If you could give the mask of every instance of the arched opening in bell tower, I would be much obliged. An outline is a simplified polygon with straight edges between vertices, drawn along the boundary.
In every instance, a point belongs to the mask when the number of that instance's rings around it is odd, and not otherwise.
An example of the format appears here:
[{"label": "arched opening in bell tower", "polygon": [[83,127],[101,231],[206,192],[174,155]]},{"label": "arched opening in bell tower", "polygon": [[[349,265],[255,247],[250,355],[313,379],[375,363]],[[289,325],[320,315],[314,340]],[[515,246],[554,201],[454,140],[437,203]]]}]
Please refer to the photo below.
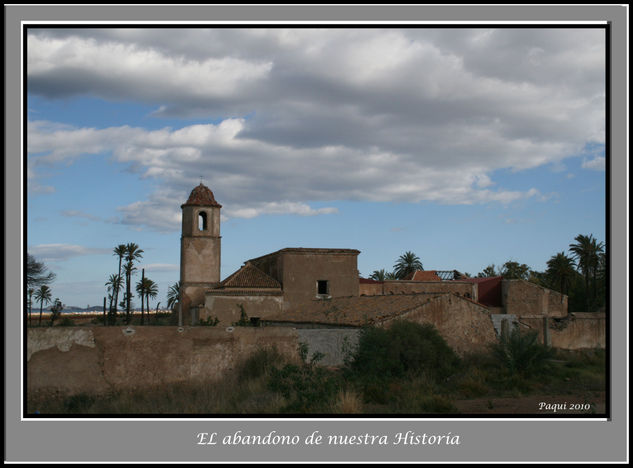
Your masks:
[{"label": "arched opening in bell tower", "polygon": [[206,231],[208,226],[207,219],[207,213],[203,211],[199,213],[198,218],[198,227],[199,231]]}]

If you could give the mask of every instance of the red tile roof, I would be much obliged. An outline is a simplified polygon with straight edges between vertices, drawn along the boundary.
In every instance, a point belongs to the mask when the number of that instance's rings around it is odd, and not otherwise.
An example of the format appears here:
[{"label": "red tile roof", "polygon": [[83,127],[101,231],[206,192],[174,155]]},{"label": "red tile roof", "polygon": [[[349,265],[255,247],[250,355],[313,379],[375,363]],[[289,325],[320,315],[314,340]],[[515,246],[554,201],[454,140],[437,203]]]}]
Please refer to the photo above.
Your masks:
[{"label": "red tile roof", "polygon": [[240,288],[264,288],[281,289],[281,284],[276,280],[261,270],[250,263],[246,263],[244,266],[221,282],[217,289]]},{"label": "red tile roof", "polygon": [[196,205],[220,207],[222,206],[216,201],[212,192],[209,188],[200,183],[200,185],[194,188],[191,193],[187,201],[183,206],[188,205]]}]

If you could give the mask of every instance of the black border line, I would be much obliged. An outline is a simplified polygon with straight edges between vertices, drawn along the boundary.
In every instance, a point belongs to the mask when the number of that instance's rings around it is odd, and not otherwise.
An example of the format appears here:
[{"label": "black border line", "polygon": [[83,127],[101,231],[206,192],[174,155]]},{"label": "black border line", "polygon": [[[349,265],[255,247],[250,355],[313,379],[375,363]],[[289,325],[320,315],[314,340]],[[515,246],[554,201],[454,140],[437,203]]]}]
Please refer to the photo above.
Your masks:
[{"label": "black border line", "polygon": [[486,414],[445,414],[441,413],[407,414],[382,413],[353,415],[325,414],[248,414],[218,413],[193,415],[176,413],[156,414],[135,413],[131,414],[27,414],[27,325],[23,326],[23,371],[22,382],[23,388],[22,417],[27,420],[66,419],[101,419],[110,420],[133,419],[178,419],[182,420],[219,419],[234,419],[238,420],[265,419],[279,420],[288,419],[316,420],[357,419],[385,419],[407,421],[432,419],[453,420],[498,419],[560,420],[569,419],[611,419],[612,386],[611,299],[612,292],[611,275],[611,159],[611,81],[612,25],[610,21],[603,24],[575,24],[539,21],[529,24],[499,24],[491,23],[457,24],[418,24],[414,22],[382,21],[376,24],[355,23],[333,22],[326,21],[318,24],[295,24],[291,21],[285,23],[237,22],[233,24],[210,23],[206,24],[189,24],[184,20],[179,24],[163,24],[159,21],[145,23],[129,22],[98,24],[76,24],[44,23],[30,24],[26,20],[21,25],[23,33],[22,52],[22,85],[23,177],[23,261],[23,308],[27,308],[26,287],[26,268],[28,249],[28,192],[27,188],[28,160],[27,154],[28,102],[27,46],[29,30],[48,29],[236,29],[244,28],[271,29],[291,28],[296,29],[605,29],[605,164],[605,198],[606,208],[605,227],[607,268],[605,310],[606,344],[605,413],[593,414],[577,414],[561,413],[557,416],[551,413],[543,414],[510,413]]}]

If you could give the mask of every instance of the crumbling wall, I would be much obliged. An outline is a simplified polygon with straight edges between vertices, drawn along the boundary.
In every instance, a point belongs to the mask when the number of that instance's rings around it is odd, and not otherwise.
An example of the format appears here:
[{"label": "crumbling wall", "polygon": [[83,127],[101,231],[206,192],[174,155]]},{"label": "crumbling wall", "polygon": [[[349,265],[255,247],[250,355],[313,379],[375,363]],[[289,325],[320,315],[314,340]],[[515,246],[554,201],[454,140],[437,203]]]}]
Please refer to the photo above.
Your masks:
[{"label": "crumbling wall", "polygon": [[456,281],[430,281],[426,282],[420,281],[412,281],[394,280],[394,281],[384,281],[384,294],[406,294],[429,293],[452,293],[477,301],[477,285],[472,283]]},{"label": "crumbling wall", "polygon": [[29,394],[44,392],[60,393],[69,395],[83,392],[104,393],[114,389],[142,388],[147,386],[178,382],[216,380],[231,372],[239,361],[260,348],[274,345],[280,352],[291,359],[298,359],[298,345],[297,334],[292,328],[272,328],[234,327],[230,332],[226,328],[208,327],[128,327],[56,327],[28,329],[27,345],[27,390]]},{"label": "crumbling wall", "polygon": [[519,322],[529,329],[537,331],[540,343],[545,343],[544,332],[544,318],[547,318],[547,323],[549,338],[549,343],[552,347],[571,350],[593,348],[605,348],[606,344],[606,318],[605,314],[599,313],[573,313],[563,318],[555,318],[540,316],[520,317]]},{"label": "crumbling wall", "polygon": [[240,320],[241,316],[240,304],[249,318],[258,317],[262,319],[277,314],[282,311],[283,301],[283,295],[245,295],[241,296],[219,295],[207,294],[205,304],[205,308],[200,311],[199,316],[201,320],[217,318],[220,326],[228,326]]},{"label": "crumbling wall", "polygon": [[542,315],[552,317],[563,317],[567,315],[567,296],[537,285],[528,281],[520,280],[503,280],[502,285],[502,300],[504,309],[506,313],[519,316]]},{"label": "crumbling wall", "polygon": [[[444,294],[416,308],[399,316],[393,320],[401,319],[413,321],[419,323],[432,323],[450,347],[454,349],[458,354],[464,354],[468,352],[484,350],[490,344],[497,340],[496,333],[487,309],[471,301],[452,294]],[[392,320],[383,323],[388,326]]]},{"label": "crumbling wall", "polygon": [[338,366],[343,365],[348,354],[354,352],[358,344],[359,337],[361,329],[355,328],[338,328],[322,329],[306,328],[298,328],[297,331],[299,342],[305,344],[308,348],[308,360],[312,357],[315,352],[322,353],[323,357],[317,364],[327,366]]},{"label": "crumbling wall", "polygon": [[383,295],[383,287],[384,287],[382,282],[378,282],[374,283],[359,283],[359,295],[361,296],[366,295],[364,296],[368,296]]}]

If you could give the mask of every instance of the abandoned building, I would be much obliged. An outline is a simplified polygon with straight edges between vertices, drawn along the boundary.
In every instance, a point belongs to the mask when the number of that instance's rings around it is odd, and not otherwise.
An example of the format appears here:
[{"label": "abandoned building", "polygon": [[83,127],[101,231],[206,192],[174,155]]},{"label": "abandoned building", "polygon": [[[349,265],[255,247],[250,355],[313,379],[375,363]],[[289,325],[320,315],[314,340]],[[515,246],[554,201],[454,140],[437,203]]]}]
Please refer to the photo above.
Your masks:
[{"label": "abandoned building", "polygon": [[287,327],[298,329],[357,329],[368,324],[387,326],[392,320],[403,319],[433,323],[451,346],[462,352],[486,345],[498,337],[503,320],[540,330],[544,342],[551,339],[549,329],[554,320],[570,319],[567,308],[567,296],[524,280],[506,280],[501,277],[483,278],[468,278],[456,271],[415,271],[403,280],[376,281],[359,277],[357,266],[358,250],[346,248],[287,248],[245,261],[241,268],[224,279],[220,279],[221,238],[220,233],[220,205],[209,188],[200,183],[182,207],[181,270],[181,324],[194,325],[201,320],[217,320],[220,326],[227,327],[247,318],[253,325]]}]

